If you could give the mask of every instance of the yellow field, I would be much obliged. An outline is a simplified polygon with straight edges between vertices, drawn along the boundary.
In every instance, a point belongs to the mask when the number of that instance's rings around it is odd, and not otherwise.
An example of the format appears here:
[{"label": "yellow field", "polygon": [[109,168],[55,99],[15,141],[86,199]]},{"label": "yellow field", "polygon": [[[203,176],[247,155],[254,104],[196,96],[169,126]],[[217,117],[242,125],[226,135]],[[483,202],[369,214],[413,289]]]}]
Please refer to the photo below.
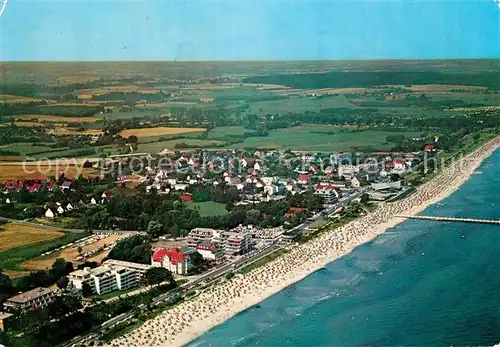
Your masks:
[{"label": "yellow field", "polygon": [[14,122],[13,124],[20,127],[43,127],[44,125],[40,123],[36,122],[26,121],[22,121],[24,122]]},{"label": "yellow field", "polygon": [[[5,165],[0,162],[0,182],[4,182],[15,179],[44,179],[51,175],[57,177],[64,172],[66,178],[75,178],[79,172],[75,166],[61,164],[57,169],[55,165],[50,166],[46,165],[46,166],[41,165],[37,166],[26,166],[26,170],[24,170],[22,165]],[[85,177],[95,177],[99,176],[99,172],[92,168],[81,168],[81,174]]]},{"label": "yellow field", "polygon": [[0,103],[27,103],[35,101],[39,101],[42,99],[38,99],[27,97],[18,96],[14,95],[10,95],[0,94]]},{"label": "yellow field", "polygon": [[4,230],[0,232],[0,252],[26,245],[54,239],[65,234],[61,232],[41,229],[20,224],[9,223],[0,226]]},{"label": "yellow field", "polygon": [[160,127],[151,128],[131,129],[124,130],[119,134],[123,137],[128,137],[132,135],[139,137],[155,136],[170,135],[174,135],[186,133],[202,132],[206,130],[203,128],[180,128]]},{"label": "yellow field", "polygon": [[39,115],[33,114],[35,115],[26,115],[22,116],[22,119],[27,120],[37,119],[39,121],[55,122],[68,123],[92,123],[97,121],[99,119],[96,117],[67,117],[59,116],[43,115]]},{"label": "yellow field", "polygon": [[89,129],[82,131],[78,131],[74,129],[70,129],[62,127],[57,127],[57,128],[50,130],[49,133],[55,135],[100,135],[102,134],[102,130],[98,129]]},{"label": "yellow field", "polygon": [[141,88],[137,86],[131,85],[129,86],[113,86],[100,88],[86,89],[81,89],[76,91],[78,99],[82,99],[83,100],[87,99],[91,99],[93,95],[101,95],[114,92],[118,92],[129,93],[134,92],[151,94],[155,94],[161,91],[153,88]]},{"label": "yellow field", "polygon": [[[54,253],[49,256],[39,259],[26,261],[19,266],[22,268],[28,270],[41,270],[50,269],[52,265],[57,258],[63,258],[67,261],[71,261],[75,264],[79,264],[76,259],[79,255],[77,249],[73,247],[62,249],[60,252]],[[106,238],[98,241],[86,246],[82,247],[82,253],[85,253],[99,249],[99,248],[113,243],[122,238],[127,237],[127,235],[111,235]],[[88,261],[94,261],[99,262],[109,254],[109,251],[103,251],[93,257],[87,258]]]}]

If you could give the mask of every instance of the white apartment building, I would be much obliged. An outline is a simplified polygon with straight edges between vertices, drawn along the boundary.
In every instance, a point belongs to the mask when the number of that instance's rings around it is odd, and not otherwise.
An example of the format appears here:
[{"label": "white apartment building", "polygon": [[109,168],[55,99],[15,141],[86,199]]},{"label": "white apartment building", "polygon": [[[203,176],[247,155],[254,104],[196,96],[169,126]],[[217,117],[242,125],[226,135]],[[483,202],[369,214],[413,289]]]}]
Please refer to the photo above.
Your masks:
[{"label": "white apartment building", "polygon": [[208,228],[194,228],[189,233],[187,238],[188,246],[191,247],[196,248],[197,245],[202,242],[212,241],[216,241],[220,239],[222,231],[214,229]]},{"label": "white apartment building", "polygon": [[338,189],[335,185],[325,184],[318,184],[315,188],[314,194],[319,196],[323,198],[325,204],[330,204],[334,203],[338,201],[339,195]]},{"label": "white apartment building", "polygon": [[338,176],[340,177],[351,176],[359,172],[359,167],[355,165],[340,165],[338,169]]},{"label": "white apartment building", "polygon": [[122,263],[134,264],[134,266],[115,265],[114,262],[120,262],[113,260],[103,265],[93,269],[87,268],[75,271],[69,274],[68,277],[73,286],[78,289],[82,289],[84,282],[88,284],[94,293],[100,295],[117,290],[127,290],[137,286],[141,278],[149,266],[147,265],[124,262]]},{"label": "white apartment building", "polygon": [[240,232],[236,231],[225,231],[221,236],[225,255],[228,256],[240,255],[245,253],[249,251],[250,245],[250,233],[244,229]]}]

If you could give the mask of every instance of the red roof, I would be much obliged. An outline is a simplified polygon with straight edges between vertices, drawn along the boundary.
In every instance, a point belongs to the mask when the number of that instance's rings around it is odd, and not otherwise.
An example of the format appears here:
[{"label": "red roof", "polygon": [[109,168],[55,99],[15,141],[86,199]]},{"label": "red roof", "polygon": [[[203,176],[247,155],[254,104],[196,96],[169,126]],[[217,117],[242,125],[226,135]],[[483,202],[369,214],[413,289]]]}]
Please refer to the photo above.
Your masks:
[{"label": "red roof", "polygon": [[290,207],[289,210],[289,212],[295,212],[308,210],[306,208],[298,207]]},{"label": "red roof", "polygon": [[431,144],[427,144],[426,146],[425,144],[425,150],[428,151],[432,151],[434,148],[435,147]]},{"label": "red roof", "polygon": [[307,174],[300,174],[298,178],[299,181],[309,181],[309,175]]},{"label": "red roof", "polygon": [[394,162],[396,164],[404,164],[404,160],[400,159],[395,159]]},{"label": "red roof", "polygon": [[212,251],[214,251],[216,248],[217,247],[215,243],[201,243],[196,246],[196,249]]},{"label": "red roof", "polygon": [[114,196],[113,195],[112,191],[108,190],[106,191],[104,191],[104,195],[109,198],[110,197]]},{"label": "red roof", "polygon": [[192,196],[187,194],[182,195],[180,196],[181,200],[187,202],[192,200]]},{"label": "red roof", "polygon": [[154,252],[152,256],[152,260],[155,262],[159,262],[163,260],[163,259],[167,254],[168,253],[166,249],[160,248]]},{"label": "red roof", "polygon": [[158,262],[160,262],[166,257],[168,257],[173,266],[180,263],[189,258],[189,256],[185,254],[178,249],[171,249],[167,250],[162,248],[154,252],[152,257],[153,261]]},{"label": "red roof", "polygon": [[389,168],[394,168],[394,163],[393,161],[389,161],[385,163],[385,166]]}]

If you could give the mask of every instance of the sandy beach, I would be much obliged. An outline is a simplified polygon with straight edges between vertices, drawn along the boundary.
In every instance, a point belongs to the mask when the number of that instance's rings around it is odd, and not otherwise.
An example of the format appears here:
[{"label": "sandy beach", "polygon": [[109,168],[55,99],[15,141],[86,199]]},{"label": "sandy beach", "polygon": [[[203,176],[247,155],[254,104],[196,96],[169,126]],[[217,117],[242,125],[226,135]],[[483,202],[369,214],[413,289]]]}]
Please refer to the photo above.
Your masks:
[{"label": "sandy beach", "polygon": [[305,244],[293,247],[289,252],[277,259],[242,276],[237,276],[220,284],[209,288],[197,297],[181,304],[148,321],[139,328],[113,341],[110,345],[115,346],[180,346],[188,343],[210,329],[246,309],[260,302],[335,260],[349,253],[355,248],[371,240],[388,229],[402,222],[404,218],[396,218],[398,214],[416,215],[429,206],[445,198],[458,189],[470,176],[483,160],[492,154],[500,146],[500,139],[496,137],[459,161],[449,166],[432,180],[420,186],[417,191],[405,199],[390,203],[384,203],[376,210],[342,227],[333,230]]}]

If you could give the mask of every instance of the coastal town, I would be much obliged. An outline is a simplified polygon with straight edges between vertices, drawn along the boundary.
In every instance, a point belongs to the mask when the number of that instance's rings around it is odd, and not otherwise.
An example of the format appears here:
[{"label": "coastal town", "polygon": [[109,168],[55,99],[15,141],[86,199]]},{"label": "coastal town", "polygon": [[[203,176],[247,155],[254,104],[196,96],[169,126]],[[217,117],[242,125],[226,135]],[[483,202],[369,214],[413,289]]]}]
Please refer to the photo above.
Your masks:
[{"label": "coastal town", "polygon": [[[212,282],[239,274],[239,270],[271,255],[291,250],[346,214],[365,215],[383,201],[391,201],[407,194],[413,187],[402,183],[405,177],[423,166],[425,160],[436,158],[438,143],[436,138],[417,152],[384,154],[364,158],[363,163],[354,163],[352,153],[311,153],[267,151],[229,151],[201,152],[189,151],[165,153],[159,159],[147,154],[130,154],[83,164],[101,169],[101,175],[87,179],[81,176],[74,180],[64,176],[6,181],[2,188],[0,209],[4,223],[42,226],[51,229],[64,229],[62,222],[68,223],[67,232],[89,235],[38,254],[39,259],[58,259],[65,269],[60,274],[41,286],[5,299],[0,321],[3,331],[15,326],[16,315],[23,311],[48,307],[57,298],[76,295],[84,307],[95,305],[95,299],[109,301],[142,293],[150,285],[167,284],[166,288],[177,288],[176,281],[187,291],[197,290]],[[71,228],[71,219],[110,213],[121,201],[139,197],[148,200],[154,197],[171,201],[174,212],[194,203],[223,205],[229,214],[234,213],[233,221],[209,221],[212,227],[203,224],[209,217],[199,219],[197,227],[187,230],[176,224],[166,228],[153,218],[144,223],[134,223],[135,230],[126,230],[130,224],[123,217],[110,220],[89,218],[89,225],[84,229]],[[147,242],[142,254],[134,256],[121,254],[119,248],[132,240],[129,247]],[[94,189],[89,193],[88,185],[106,187],[101,190]],[[33,279],[31,286],[40,281]]]},{"label": "coastal town", "polygon": [[[307,62],[269,63],[265,72],[261,63],[228,64],[216,63],[139,63],[115,63],[67,64],[73,76],[69,81],[58,65],[42,65],[48,71],[46,76],[28,73],[29,66],[8,65],[0,111],[0,345],[12,347],[91,346],[182,346],[204,336],[207,331],[240,313],[258,308],[261,302],[368,242],[408,218],[430,222],[479,222],[471,216],[418,216],[423,209],[455,191],[498,146],[499,114],[497,80],[487,73],[478,76],[452,64],[443,78],[440,64],[425,62],[417,73],[403,63],[384,63],[383,70],[402,69],[394,75],[357,61],[350,63],[355,72],[344,72],[345,65],[333,61],[321,66]],[[329,72],[317,73],[328,66]]]}]

